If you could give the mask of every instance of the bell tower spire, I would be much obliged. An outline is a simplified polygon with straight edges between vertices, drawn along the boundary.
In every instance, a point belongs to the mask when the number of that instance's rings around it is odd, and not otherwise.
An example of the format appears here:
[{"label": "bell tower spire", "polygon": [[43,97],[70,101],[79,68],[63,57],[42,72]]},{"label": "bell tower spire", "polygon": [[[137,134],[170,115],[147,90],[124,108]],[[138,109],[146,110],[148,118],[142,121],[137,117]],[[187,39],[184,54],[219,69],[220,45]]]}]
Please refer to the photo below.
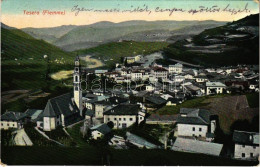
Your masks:
[{"label": "bell tower spire", "polygon": [[75,63],[73,76],[73,80],[74,92],[74,100],[80,112],[81,117],[82,116],[82,112],[83,108],[82,103],[82,93],[81,84],[81,80],[80,75],[81,77],[80,68],[80,60],[78,55],[77,55],[74,63]]}]

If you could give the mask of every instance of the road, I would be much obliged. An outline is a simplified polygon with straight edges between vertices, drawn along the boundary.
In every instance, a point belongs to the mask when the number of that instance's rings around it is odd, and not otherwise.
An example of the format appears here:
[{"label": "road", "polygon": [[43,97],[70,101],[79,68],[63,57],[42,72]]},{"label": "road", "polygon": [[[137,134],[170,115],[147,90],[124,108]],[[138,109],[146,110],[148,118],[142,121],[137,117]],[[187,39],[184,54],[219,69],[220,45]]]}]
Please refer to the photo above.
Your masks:
[{"label": "road", "polygon": [[180,63],[184,65],[185,65],[198,68],[202,67],[202,66],[189,63],[182,61],[174,59],[168,59],[175,62]]},{"label": "road", "polygon": [[17,130],[17,133],[14,138],[15,144],[15,145],[20,146],[32,146],[33,144],[32,142],[24,130],[25,129],[21,129]]}]

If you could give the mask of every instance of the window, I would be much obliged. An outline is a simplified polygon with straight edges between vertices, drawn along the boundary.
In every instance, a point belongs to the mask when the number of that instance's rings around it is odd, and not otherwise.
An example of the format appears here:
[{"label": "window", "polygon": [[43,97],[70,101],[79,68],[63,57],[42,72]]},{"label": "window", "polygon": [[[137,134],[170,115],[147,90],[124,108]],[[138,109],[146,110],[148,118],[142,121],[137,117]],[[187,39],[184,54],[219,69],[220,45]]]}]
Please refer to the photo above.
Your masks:
[{"label": "window", "polygon": [[75,81],[78,82],[78,76],[75,76]]},{"label": "window", "polygon": [[122,118],[124,119],[125,122],[126,120],[126,118]]},{"label": "window", "polygon": [[59,118],[59,115],[57,115],[57,118]]},{"label": "window", "polygon": [[9,126],[9,124],[6,125]]},{"label": "window", "polygon": [[115,117],[114,120],[117,120]]},{"label": "window", "polygon": [[242,157],[245,157],[245,153],[242,153]]},{"label": "window", "polygon": [[1,126],[3,126],[3,123],[1,123]]},{"label": "window", "polygon": [[201,137],[201,135],[198,136]]},{"label": "window", "polygon": [[16,124],[13,124],[13,128],[15,125]]},{"label": "window", "polygon": [[110,118],[106,119],[109,121],[110,121]]},{"label": "window", "polygon": [[57,121],[57,125],[59,125],[59,121]]},{"label": "window", "polygon": [[254,154],[253,156],[253,153],[250,153],[250,157],[253,158]]},{"label": "window", "polygon": [[134,119],[132,118],[128,119],[131,121]]},{"label": "window", "polygon": [[243,149],[245,146],[246,145],[242,145]]},{"label": "window", "polygon": [[256,149],[256,146],[253,146],[253,149]]},{"label": "window", "polygon": [[195,134],[191,135],[194,137],[195,137]]},{"label": "window", "polygon": [[195,127],[193,127],[192,130],[195,131]]},{"label": "window", "polygon": [[199,131],[202,131],[202,128],[199,128]]},{"label": "window", "polygon": [[119,118],[119,121],[121,121],[121,118]]}]

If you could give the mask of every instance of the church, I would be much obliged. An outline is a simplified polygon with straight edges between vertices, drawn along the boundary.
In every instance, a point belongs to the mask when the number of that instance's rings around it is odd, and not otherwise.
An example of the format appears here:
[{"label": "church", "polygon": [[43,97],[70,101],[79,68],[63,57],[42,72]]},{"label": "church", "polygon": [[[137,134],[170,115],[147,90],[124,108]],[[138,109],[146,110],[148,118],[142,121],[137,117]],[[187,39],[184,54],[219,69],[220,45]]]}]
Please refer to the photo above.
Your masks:
[{"label": "church", "polygon": [[44,131],[50,131],[55,129],[59,126],[61,126],[65,127],[73,124],[83,120],[85,117],[85,113],[86,109],[83,105],[82,98],[82,92],[80,78],[81,74],[79,57],[77,56],[75,60],[75,64],[73,76],[73,93],[67,93],[48,100],[48,101],[44,110],[39,118],[37,122],[37,127],[41,127]]}]

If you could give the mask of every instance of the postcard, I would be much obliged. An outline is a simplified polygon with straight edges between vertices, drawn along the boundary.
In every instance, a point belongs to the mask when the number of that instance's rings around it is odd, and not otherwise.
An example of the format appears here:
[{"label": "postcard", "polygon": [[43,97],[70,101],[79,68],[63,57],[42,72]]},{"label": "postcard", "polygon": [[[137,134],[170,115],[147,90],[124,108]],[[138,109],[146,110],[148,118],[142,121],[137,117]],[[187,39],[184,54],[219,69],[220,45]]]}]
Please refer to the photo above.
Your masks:
[{"label": "postcard", "polygon": [[1,0],[1,117],[0,121],[1,137],[1,165],[79,166],[257,166],[259,162],[259,0],[54,0]]}]

